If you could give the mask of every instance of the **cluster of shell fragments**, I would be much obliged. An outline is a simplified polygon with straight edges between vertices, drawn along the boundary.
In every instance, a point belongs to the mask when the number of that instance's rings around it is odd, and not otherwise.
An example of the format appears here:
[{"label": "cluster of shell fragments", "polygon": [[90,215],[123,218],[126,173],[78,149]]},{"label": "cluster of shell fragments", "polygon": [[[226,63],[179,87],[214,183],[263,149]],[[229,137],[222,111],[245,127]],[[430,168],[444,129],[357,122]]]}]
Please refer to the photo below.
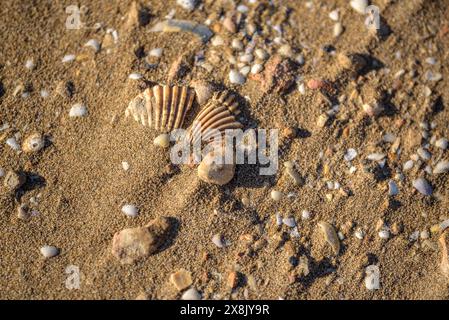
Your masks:
[{"label": "cluster of shell fragments", "polygon": [[[143,125],[162,132],[168,132],[182,127],[187,113],[191,108],[194,100],[205,102],[188,129],[186,142],[194,146],[216,143],[218,138],[222,138],[227,129],[239,129],[244,126],[235,118],[240,113],[236,97],[228,91],[215,92],[211,97],[204,99],[204,94],[187,87],[163,85],[155,85],[136,96],[129,104],[125,112],[126,117],[130,116]],[[220,185],[228,183],[234,176],[235,164],[219,165],[214,161],[209,161],[212,155],[208,155],[200,164],[198,168],[198,175],[201,180]]]}]

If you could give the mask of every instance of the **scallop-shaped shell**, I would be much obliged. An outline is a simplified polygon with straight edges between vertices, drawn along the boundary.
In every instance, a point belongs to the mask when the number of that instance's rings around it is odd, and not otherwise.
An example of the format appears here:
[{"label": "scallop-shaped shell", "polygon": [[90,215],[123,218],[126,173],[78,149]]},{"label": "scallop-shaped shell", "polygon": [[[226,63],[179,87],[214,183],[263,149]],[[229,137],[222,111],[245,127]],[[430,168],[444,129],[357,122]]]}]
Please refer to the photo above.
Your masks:
[{"label": "scallop-shaped shell", "polygon": [[185,118],[187,112],[191,108],[196,92],[186,87],[162,85],[157,85],[151,88],[148,88],[133,99],[129,104],[125,112],[125,117],[132,116],[138,122],[153,129],[166,132],[176,129],[181,127]]},{"label": "scallop-shaped shell", "polygon": [[189,129],[187,134],[188,142],[194,145],[202,141],[205,142],[213,139],[218,134],[223,135],[226,129],[241,129],[243,126],[240,122],[236,120],[235,116],[239,114],[241,110],[238,110],[238,103],[233,95],[227,91],[223,92],[215,92],[212,98],[208,101],[195,118],[192,125]]}]

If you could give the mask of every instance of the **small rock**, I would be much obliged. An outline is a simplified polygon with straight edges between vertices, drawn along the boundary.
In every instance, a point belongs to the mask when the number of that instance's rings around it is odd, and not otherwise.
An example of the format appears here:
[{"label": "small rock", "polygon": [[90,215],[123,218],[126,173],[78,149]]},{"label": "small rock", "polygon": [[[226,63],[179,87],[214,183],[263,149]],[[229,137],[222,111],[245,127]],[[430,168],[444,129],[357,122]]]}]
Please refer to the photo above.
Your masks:
[{"label": "small rock", "polygon": [[246,81],[246,79],[239,71],[235,70],[231,70],[229,74],[229,79],[232,84],[237,84],[241,85],[245,83]]},{"label": "small rock", "polygon": [[240,276],[238,272],[234,271],[233,271],[228,274],[228,275],[226,284],[228,288],[233,289],[235,289],[238,285]]},{"label": "small rock", "polygon": [[201,295],[195,288],[191,288],[184,292],[184,293],[181,298],[183,300],[201,300]]},{"label": "small rock", "polygon": [[395,181],[391,180],[388,182],[389,192],[389,196],[393,196],[398,194],[399,192],[397,184],[396,185]]},{"label": "small rock", "polygon": [[281,192],[276,190],[272,190],[271,193],[271,198],[275,201],[280,201],[282,197],[282,193]]},{"label": "small rock", "polygon": [[188,11],[193,11],[195,9],[198,0],[177,0],[176,3],[184,9]]},{"label": "small rock", "polygon": [[53,246],[46,245],[40,248],[41,255],[42,254],[45,258],[50,258],[58,255],[59,253],[59,249]]},{"label": "small rock", "polygon": [[433,174],[440,174],[445,173],[449,171],[449,161],[443,160],[442,160],[436,164],[433,170]]},{"label": "small rock", "polygon": [[181,269],[176,272],[170,275],[170,282],[176,287],[178,291],[181,291],[189,287],[192,283],[191,273],[185,270],[186,269]]},{"label": "small rock", "polygon": [[380,289],[380,271],[378,266],[374,265],[369,265],[371,266],[366,267],[365,274],[365,285],[368,290],[376,290]]},{"label": "small rock", "polygon": [[329,120],[329,117],[325,112],[318,117],[317,122],[316,124],[318,128],[324,128]]},{"label": "small rock", "polygon": [[433,190],[432,186],[428,183],[426,179],[422,178],[419,178],[415,180],[412,182],[414,188],[422,194],[426,196],[430,196],[433,192]]},{"label": "small rock", "polygon": [[320,221],[318,224],[325,239],[327,243],[331,246],[333,250],[335,255],[338,255],[340,251],[340,241],[334,227],[330,224],[329,223],[324,221]]},{"label": "small rock", "polygon": [[338,37],[344,32],[344,28],[342,24],[343,23],[338,22],[334,24],[333,31],[333,36],[337,38]]},{"label": "small rock", "polygon": [[193,81],[192,81],[191,85],[194,89],[196,94],[196,98],[199,105],[202,105],[208,101],[212,96],[215,90],[214,86],[210,83],[206,81],[202,80],[195,80]]},{"label": "small rock", "polygon": [[154,139],[154,145],[164,148],[168,148],[170,145],[170,135],[166,133],[164,133],[158,136]]},{"label": "small rock", "polygon": [[153,220],[144,227],[130,228],[119,231],[114,235],[112,243],[112,254],[123,264],[131,264],[147,256],[157,252],[167,240],[169,234],[170,224],[169,219],[165,217],[161,217]]},{"label": "small rock", "polygon": [[448,147],[448,139],[444,138],[441,138],[436,141],[435,142],[435,146],[441,149],[446,150]]},{"label": "small rock", "polygon": [[13,192],[18,190],[26,181],[26,177],[23,173],[19,172],[12,171],[8,171],[4,179],[4,185],[9,191]]},{"label": "small rock", "polygon": [[275,55],[268,60],[264,67],[264,71],[260,73],[251,75],[251,79],[261,82],[261,91],[264,93],[268,93],[283,94],[287,92],[295,85],[296,75],[296,67],[294,63],[288,58],[284,59],[279,55]]},{"label": "small rock", "polygon": [[21,204],[18,208],[17,210],[18,218],[22,220],[28,220],[30,218],[31,214],[29,209],[27,205],[25,204]]},{"label": "small rock", "polygon": [[5,143],[12,149],[16,151],[20,151],[20,146],[15,137],[11,137],[13,138],[8,138]]},{"label": "small rock", "polygon": [[224,248],[225,246],[225,242],[224,244],[223,238],[221,234],[215,234],[212,238],[212,242],[219,248]]},{"label": "small rock", "polygon": [[69,112],[69,116],[72,117],[83,117],[87,115],[87,108],[84,104],[78,103],[72,106]]}]

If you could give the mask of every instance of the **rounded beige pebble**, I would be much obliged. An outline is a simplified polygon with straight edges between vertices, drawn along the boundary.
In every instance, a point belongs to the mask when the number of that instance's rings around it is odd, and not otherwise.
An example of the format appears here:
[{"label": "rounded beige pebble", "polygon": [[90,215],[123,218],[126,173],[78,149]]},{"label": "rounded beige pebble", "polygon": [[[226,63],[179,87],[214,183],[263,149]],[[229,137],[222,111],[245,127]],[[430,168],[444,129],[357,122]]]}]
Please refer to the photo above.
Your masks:
[{"label": "rounded beige pebble", "polygon": [[53,246],[46,245],[40,248],[41,255],[42,254],[45,258],[50,258],[58,255],[59,253],[59,249]]},{"label": "rounded beige pebble", "polygon": [[170,275],[170,282],[176,287],[178,291],[181,291],[189,287],[192,283],[191,273],[185,270],[186,269],[181,269],[176,272]]},{"label": "rounded beige pebble", "polygon": [[170,135],[165,133],[158,136],[154,139],[154,145],[160,146],[160,147],[164,148],[168,148],[170,145]]},{"label": "rounded beige pebble", "polygon": [[276,190],[272,190],[271,193],[271,198],[275,201],[280,201],[282,197],[282,193],[281,192]]}]

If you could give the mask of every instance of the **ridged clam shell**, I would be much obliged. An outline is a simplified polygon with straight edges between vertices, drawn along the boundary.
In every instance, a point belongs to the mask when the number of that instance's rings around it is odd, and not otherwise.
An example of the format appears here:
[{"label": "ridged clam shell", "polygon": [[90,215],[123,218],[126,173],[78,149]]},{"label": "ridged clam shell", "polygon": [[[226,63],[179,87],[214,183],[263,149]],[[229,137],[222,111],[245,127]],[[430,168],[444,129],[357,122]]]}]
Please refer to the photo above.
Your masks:
[{"label": "ridged clam shell", "polygon": [[199,141],[207,141],[215,136],[217,132],[222,136],[227,129],[238,129],[244,127],[240,122],[236,120],[235,116],[239,114],[241,110],[238,110],[238,103],[233,95],[227,91],[222,92],[216,92],[213,96],[205,105],[195,118],[192,125],[188,131],[188,143],[193,143],[194,146]]},{"label": "ridged clam shell", "polygon": [[176,129],[181,127],[185,118],[187,111],[191,108],[195,95],[194,91],[186,87],[162,85],[157,85],[150,88],[148,88],[133,99],[129,104],[125,112],[125,117],[132,116],[138,122],[153,129],[166,132]]}]

